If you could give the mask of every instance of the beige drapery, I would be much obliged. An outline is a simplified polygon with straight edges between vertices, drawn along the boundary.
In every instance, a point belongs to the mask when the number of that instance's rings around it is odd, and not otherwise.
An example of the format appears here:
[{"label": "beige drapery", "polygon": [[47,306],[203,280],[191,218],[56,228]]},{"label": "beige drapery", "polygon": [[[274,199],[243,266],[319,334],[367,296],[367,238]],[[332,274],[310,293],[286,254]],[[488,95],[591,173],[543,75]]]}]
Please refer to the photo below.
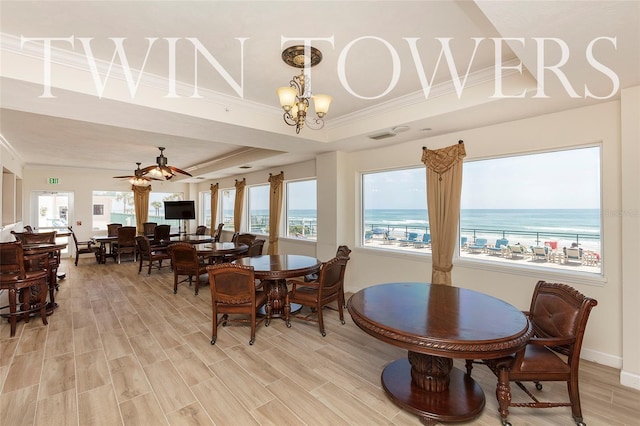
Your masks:
[{"label": "beige drapery", "polygon": [[219,187],[219,183],[214,184],[210,185],[211,198],[210,203],[211,216],[210,231],[210,235],[213,237],[216,231],[217,222],[216,224],[217,214],[218,199]]},{"label": "beige drapery", "polygon": [[431,283],[436,284],[442,284],[451,285],[452,260],[458,234],[457,230],[460,210],[463,159],[466,155],[463,141],[459,141],[459,144],[436,150],[429,150],[423,147],[422,161],[426,166],[427,196],[427,204],[430,230],[431,234],[432,260],[433,265]]},{"label": "beige drapery", "polygon": [[241,221],[243,208],[244,198],[244,192],[246,184],[246,178],[242,178],[244,179],[241,181],[236,180],[235,184],[236,192],[235,196],[234,213],[234,232],[240,232]]},{"label": "beige drapery", "polygon": [[132,185],[132,189],[134,196],[134,205],[136,218],[136,222],[137,234],[142,235],[144,232],[144,228],[143,223],[148,221],[149,198],[149,194],[151,191],[151,186],[136,186]]},{"label": "beige drapery", "polygon": [[277,254],[278,252],[279,229],[283,198],[283,192],[284,172],[281,171],[281,173],[277,175],[270,175],[269,179],[270,185],[269,219],[269,239],[268,254]]}]

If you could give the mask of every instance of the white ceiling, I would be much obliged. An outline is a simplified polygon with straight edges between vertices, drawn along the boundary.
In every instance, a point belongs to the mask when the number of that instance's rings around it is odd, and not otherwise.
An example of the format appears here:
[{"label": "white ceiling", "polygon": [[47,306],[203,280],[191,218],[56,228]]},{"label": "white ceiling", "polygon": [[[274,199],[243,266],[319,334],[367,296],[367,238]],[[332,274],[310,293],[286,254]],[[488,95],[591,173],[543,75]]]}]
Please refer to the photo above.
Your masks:
[{"label": "white ceiling", "polygon": [[[2,41],[0,140],[28,165],[78,166],[114,170],[114,175],[132,172],[137,161],[144,166],[153,164],[161,145],[170,165],[190,171],[195,177],[214,179],[244,172],[239,166],[251,166],[253,171],[311,159],[321,152],[363,150],[604,101],[619,96],[619,89],[640,85],[640,1],[419,1],[191,2],[184,1],[60,2],[4,1],[0,2]],[[281,62],[280,51],[297,42],[280,40],[283,36],[325,38],[311,43],[323,52],[323,61],[312,69],[313,91],[334,96],[323,130],[303,129],[299,135],[283,123],[275,89],[286,84],[298,71]],[[439,38],[449,38],[458,74],[465,74],[474,48],[474,38],[483,38],[473,58],[462,96],[457,95],[444,60],[439,64],[430,93],[426,97],[407,39],[415,39],[425,77],[430,80],[440,54]],[[101,97],[91,73],[82,39],[87,39],[103,82],[114,53],[113,38],[122,38],[134,81],[144,69],[136,92],[130,94],[117,58]],[[567,62],[561,68],[566,84],[551,71],[544,72],[544,95],[534,98],[538,77],[539,38],[556,38],[544,43],[544,63],[556,64],[563,55],[559,46],[566,43]],[[45,97],[43,49],[40,43],[19,38],[72,38],[74,42],[60,40],[51,42],[51,97]],[[495,62],[502,62],[503,94],[524,95],[522,99],[497,99]],[[202,54],[195,55],[194,41],[208,51],[229,75],[218,73]],[[368,137],[402,125],[410,130],[378,142]],[[596,41],[592,50],[600,68],[585,56],[590,42],[601,37],[615,38],[616,47],[607,39]],[[175,62],[176,98],[166,97],[170,87],[170,67]],[[175,61],[170,59],[168,38],[177,38]],[[492,38],[520,39],[501,43],[502,51],[496,54]],[[608,99],[584,99],[585,85],[593,95]],[[399,76],[397,83],[385,94],[394,74]],[[620,87],[614,91],[612,75],[619,79]],[[391,50],[399,55],[394,70]],[[569,83],[579,97],[571,98]],[[151,37],[155,39],[144,62]]]}]

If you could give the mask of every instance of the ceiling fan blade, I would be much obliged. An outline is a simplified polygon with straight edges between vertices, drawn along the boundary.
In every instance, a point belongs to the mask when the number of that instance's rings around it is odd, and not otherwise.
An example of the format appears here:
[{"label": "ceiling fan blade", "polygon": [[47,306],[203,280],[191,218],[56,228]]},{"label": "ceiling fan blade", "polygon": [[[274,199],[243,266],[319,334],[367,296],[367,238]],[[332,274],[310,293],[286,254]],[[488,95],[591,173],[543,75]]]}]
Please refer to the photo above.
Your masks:
[{"label": "ceiling fan blade", "polygon": [[189,173],[178,168],[171,166],[167,166],[175,173],[180,173],[191,177],[193,176]]},{"label": "ceiling fan blade", "polygon": [[129,178],[133,178],[136,176],[115,176],[112,178],[119,178],[124,179]]}]

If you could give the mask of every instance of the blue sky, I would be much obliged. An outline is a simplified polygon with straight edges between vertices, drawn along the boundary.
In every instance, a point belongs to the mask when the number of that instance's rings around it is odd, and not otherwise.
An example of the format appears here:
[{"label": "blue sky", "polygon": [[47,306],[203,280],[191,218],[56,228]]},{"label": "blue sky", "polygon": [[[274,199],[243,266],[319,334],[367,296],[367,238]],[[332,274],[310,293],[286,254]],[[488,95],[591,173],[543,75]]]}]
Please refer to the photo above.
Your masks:
[{"label": "blue sky", "polygon": [[[466,161],[463,170],[463,192],[461,209],[550,209],[581,208],[600,209],[600,147],[591,147],[564,151],[550,152],[476,161]],[[426,173],[424,167],[389,172],[364,175],[365,187],[364,191],[365,209],[422,209],[426,208],[425,189]]]}]

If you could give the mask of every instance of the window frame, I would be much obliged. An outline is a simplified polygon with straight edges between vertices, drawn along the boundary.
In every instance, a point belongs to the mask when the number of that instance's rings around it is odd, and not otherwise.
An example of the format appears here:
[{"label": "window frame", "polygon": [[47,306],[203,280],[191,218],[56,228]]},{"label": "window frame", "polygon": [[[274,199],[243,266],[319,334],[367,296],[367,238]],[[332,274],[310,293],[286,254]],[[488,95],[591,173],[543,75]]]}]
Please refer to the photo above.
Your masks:
[{"label": "window frame", "polygon": [[[270,183],[264,184],[259,184],[248,186],[247,185],[245,193],[246,215],[246,225],[245,225],[247,232],[256,235],[260,235],[269,236],[269,219],[270,215],[269,208],[269,199]],[[259,189],[266,189],[267,198],[266,207],[267,212],[266,217],[266,224],[262,222],[262,231],[252,230],[251,214],[252,212],[251,199],[252,191]],[[255,209],[258,210],[263,210],[261,209]],[[263,230],[266,229],[266,232]]]},{"label": "window frame", "polygon": [[[285,238],[289,238],[297,240],[308,241],[317,241],[317,178],[308,178],[286,181],[284,189],[284,219],[283,223],[284,229],[282,233]],[[313,220],[315,224],[315,232],[312,232],[313,237],[304,237],[304,229],[306,229],[303,218],[303,232],[301,236],[293,235],[289,233],[290,228],[289,223],[289,211],[294,209],[290,209],[290,197],[291,193],[290,189],[290,185],[294,185],[298,183],[303,183],[305,182],[315,182],[315,204],[314,206],[316,214]],[[313,227],[314,225],[310,223],[309,228]],[[312,209],[303,209],[307,211]],[[303,210],[302,208],[297,210]]]}]

